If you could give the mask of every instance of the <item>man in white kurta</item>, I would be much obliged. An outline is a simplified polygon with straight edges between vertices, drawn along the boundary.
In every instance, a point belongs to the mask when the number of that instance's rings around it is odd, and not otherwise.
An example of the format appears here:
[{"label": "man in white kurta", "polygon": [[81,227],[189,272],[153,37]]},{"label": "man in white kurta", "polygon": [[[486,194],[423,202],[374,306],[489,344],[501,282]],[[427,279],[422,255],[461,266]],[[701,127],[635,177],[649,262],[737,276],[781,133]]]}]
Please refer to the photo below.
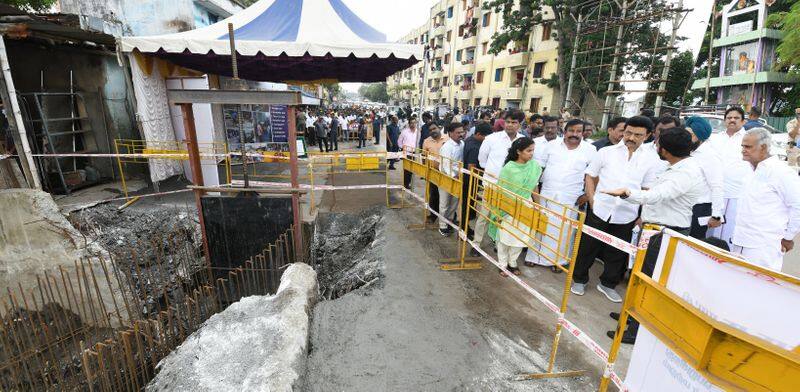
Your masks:
[{"label": "man in white kurta", "polygon": [[749,130],[742,142],[742,153],[754,174],[743,188],[737,211],[737,223],[731,239],[732,244],[731,251],[742,255],[748,262],[777,271],[781,270],[783,263],[783,255],[794,247],[793,240],[800,231],[800,176],[775,156],[770,156],[769,152],[771,140],[769,131],[761,127]]},{"label": "man in white kurta", "polygon": [[[450,123],[446,128],[449,138],[444,144],[439,151],[441,158],[439,165],[440,171],[452,178],[459,178],[460,174],[460,163],[463,158],[463,150],[464,144],[462,140],[464,135],[463,126],[459,123]],[[442,188],[437,188],[439,195],[439,213],[446,219],[450,220],[454,218],[459,203],[459,199]],[[439,231],[443,236],[447,236],[451,234],[452,230],[444,220],[445,219],[439,218]]]},{"label": "man in white kurta", "polygon": [[[540,194],[543,198],[540,202],[547,210],[551,214],[557,217],[565,212],[562,205],[566,205],[574,209],[579,198],[584,195],[584,183],[585,171],[598,152],[593,145],[583,140],[584,122],[576,119],[569,121],[566,125],[563,139],[550,141],[545,148],[545,154],[538,161],[543,168],[542,183]],[[539,236],[541,243],[534,249],[528,249],[525,260],[526,264],[533,264],[545,266],[553,266],[554,262],[563,265],[568,264],[571,247],[575,233],[571,231],[567,225],[563,225],[561,219],[549,216],[546,233]],[[565,211],[571,218],[575,218],[576,213],[572,211]],[[560,235],[562,226],[564,226],[564,232]],[[558,250],[558,255],[553,251]]]},{"label": "man in white kurta", "polygon": [[712,135],[707,142],[710,146],[719,156],[722,162],[723,172],[723,191],[724,215],[725,223],[709,231],[709,235],[719,238],[729,243],[737,222],[737,204],[745,183],[752,175],[753,171],[742,158],[741,147],[742,140],[746,132],[743,128],[745,122],[744,117],[744,111],[738,107],[732,107],[726,111],[725,116],[726,131]]}]

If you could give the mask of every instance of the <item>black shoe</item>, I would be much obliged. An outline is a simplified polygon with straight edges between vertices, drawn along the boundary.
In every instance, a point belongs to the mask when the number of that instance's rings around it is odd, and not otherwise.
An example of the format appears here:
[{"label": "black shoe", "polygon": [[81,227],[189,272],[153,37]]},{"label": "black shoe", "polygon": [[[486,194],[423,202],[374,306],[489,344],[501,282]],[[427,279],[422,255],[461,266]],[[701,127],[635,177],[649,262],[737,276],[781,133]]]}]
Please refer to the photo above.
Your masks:
[{"label": "black shoe", "polygon": [[550,268],[551,272],[558,274],[562,273],[563,271],[559,268],[556,266],[551,266]]},{"label": "black shoe", "polygon": [[472,248],[471,250],[470,248],[469,255],[471,257],[481,257],[481,255],[476,249]]},{"label": "black shoe", "polygon": [[612,312],[608,315],[614,320],[619,321],[620,317],[620,313],[616,312]]},{"label": "black shoe", "polygon": [[440,227],[439,232],[442,236],[448,237],[446,236],[448,236],[452,233],[451,229],[447,228],[445,229],[441,229]]},{"label": "black shoe", "polygon": [[[623,335],[621,341],[624,344],[634,344],[636,340],[636,336],[635,334],[630,332],[631,331],[627,331],[623,333]],[[616,338],[615,337],[616,332],[614,331],[607,331],[607,336],[612,339]]]}]

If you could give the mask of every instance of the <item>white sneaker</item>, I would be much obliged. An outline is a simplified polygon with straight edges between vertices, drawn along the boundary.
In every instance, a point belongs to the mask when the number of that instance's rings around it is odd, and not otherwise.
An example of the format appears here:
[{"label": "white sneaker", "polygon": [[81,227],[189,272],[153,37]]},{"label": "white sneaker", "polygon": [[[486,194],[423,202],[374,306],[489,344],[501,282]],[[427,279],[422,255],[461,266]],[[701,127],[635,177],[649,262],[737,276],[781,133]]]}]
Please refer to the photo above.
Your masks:
[{"label": "white sneaker", "polygon": [[573,283],[571,287],[571,292],[574,294],[579,295],[581,296],[585,294],[585,288],[586,284],[578,283]]},{"label": "white sneaker", "polygon": [[597,284],[597,289],[602,293],[612,302],[616,303],[620,303],[622,302],[622,298],[614,289],[606,287],[601,284]]}]

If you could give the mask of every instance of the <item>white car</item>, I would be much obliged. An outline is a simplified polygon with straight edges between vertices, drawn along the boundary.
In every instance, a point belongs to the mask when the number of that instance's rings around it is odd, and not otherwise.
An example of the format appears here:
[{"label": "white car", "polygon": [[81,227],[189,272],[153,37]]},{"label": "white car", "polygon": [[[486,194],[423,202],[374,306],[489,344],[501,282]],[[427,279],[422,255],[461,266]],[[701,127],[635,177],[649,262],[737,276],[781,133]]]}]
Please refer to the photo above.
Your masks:
[{"label": "white car", "polygon": [[[762,123],[762,127],[770,131],[772,144],[770,150],[771,154],[776,155],[782,160],[787,160],[787,149],[788,135],[785,130],[779,130],[765,123],[764,120],[758,120]],[[710,122],[713,134],[714,133],[724,132],[726,128],[724,120],[724,116],[713,114],[690,114],[692,116],[696,116],[704,118]],[[681,115],[681,121],[685,121],[690,116],[689,114]]]}]

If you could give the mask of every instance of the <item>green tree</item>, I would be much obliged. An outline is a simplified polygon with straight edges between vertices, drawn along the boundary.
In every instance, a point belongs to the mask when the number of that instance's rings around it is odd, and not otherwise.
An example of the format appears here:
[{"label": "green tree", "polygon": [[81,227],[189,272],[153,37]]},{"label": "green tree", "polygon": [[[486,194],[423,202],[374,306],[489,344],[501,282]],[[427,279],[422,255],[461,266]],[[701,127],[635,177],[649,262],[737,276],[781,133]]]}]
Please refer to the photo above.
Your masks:
[{"label": "green tree", "polygon": [[42,12],[46,11],[54,4],[56,0],[0,0],[0,3],[6,4],[26,11],[37,12]]},{"label": "green tree", "polygon": [[[663,101],[664,105],[680,107],[684,99],[684,94],[689,94],[688,89],[694,79],[693,71],[695,62],[692,51],[685,51],[677,54],[672,60]],[[656,94],[651,93],[646,95],[645,100],[645,105],[650,107],[654,106],[656,99]],[[658,90],[660,82],[653,82],[647,87],[651,90]]]},{"label": "green tree", "polygon": [[[578,51],[585,52],[591,49],[608,48],[578,55],[576,67],[581,69],[574,78],[573,95],[579,107],[583,107],[590,93],[602,98],[607,88],[608,81],[612,78],[610,64],[616,37],[616,28],[599,28],[597,23],[586,23],[577,38],[578,5],[587,3],[582,0],[491,0],[484,3],[484,8],[502,14],[504,23],[500,30],[492,37],[491,52],[496,54],[506,49],[510,43],[527,45],[528,39],[534,27],[543,23],[552,23],[555,38],[558,42],[557,73],[546,79],[545,83],[550,87],[565,91],[570,70],[573,44],[575,39],[580,38]],[[640,50],[630,50],[619,56],[619,65],[614,80],[619,80],[623,74],[642,74],[655,78],[660,78],[660,71],[657,66],[663,57],[663,52],[652,54],[647,48],[668,46],[669,37],[661,32],[657,25],[665,18],[669,18],[670,14],[662,13],[643,19],[638,23],[626,25],[622,39],[622,48],[640,48]],[[611,2],[601,5],[599,14],[609,14]],[[544,20],[546,7],[552,10],[553,19],[549,21]],[[618,91],[623,88],[618,85],[613,89]],[[619,10],[614,10],[615,15],[619,15]]]},{"label": "green tree", "polygon": [[360,96],[366,99],[371,101],[376,102],[388,103],[389,97],[387,89],[387,85],[384,81],[379,83],[374,83],[362,84],[358,91]]}]

